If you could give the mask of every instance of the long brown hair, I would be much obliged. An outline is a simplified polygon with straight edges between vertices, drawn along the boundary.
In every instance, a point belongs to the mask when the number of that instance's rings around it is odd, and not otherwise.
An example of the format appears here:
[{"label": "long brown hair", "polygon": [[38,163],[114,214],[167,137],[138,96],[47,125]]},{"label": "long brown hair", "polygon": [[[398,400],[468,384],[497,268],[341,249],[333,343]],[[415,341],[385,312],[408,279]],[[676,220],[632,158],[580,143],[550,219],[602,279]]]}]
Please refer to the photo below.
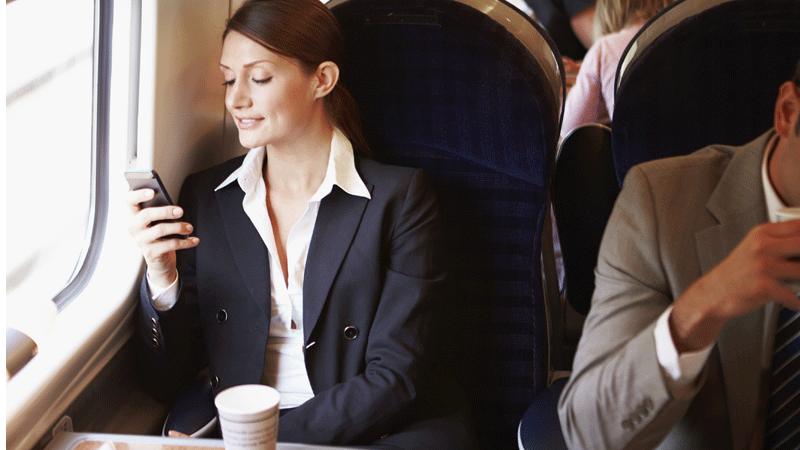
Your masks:
[{"label": "long brown hair", "polygon": [[[247,0],[228,21],[222,37],[224,39],[230,31],[236,31],[269,49],[284,56],[298,60],[307,73],[312,74],[323,61],[331,61],[340,66],[344,56],[344,39],[337,20],[329,10],[318,0]],[[369,149],[361,125],[356,102],[340,80],[333,89],[324,99],[325,110],[335,126],[339,127],[351,142],[355,151],[362,154],[369,154]]]},{"label": "long brown hair", "polygon": [[669,4],[671,0],[598,0],[596,12],[601,35],[617,32],[637,21],[645,21],[655,16],[658,12]]}]

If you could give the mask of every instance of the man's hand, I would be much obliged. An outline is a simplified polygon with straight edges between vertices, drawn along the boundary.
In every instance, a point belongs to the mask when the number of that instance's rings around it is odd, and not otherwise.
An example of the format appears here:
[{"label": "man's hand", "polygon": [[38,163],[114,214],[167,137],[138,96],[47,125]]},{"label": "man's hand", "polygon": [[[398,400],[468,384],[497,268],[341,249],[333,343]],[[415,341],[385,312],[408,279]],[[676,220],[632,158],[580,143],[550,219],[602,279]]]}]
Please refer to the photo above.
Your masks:
[{"label": "man's hand", "polygon": [[710,345],[716,340],[725,324],[732,319],[746,314],[772,301],[794,310],[800,310],[800,301],[794,292],[782,282],[788,279],[800,279],[800,262],[788,259],[800,254],[800,220],[787,222],[762,224],[751,230],[738,246],[717,266],[690,286],[675,302],[670,319],[670,330],[678,352],[696,351]]}]

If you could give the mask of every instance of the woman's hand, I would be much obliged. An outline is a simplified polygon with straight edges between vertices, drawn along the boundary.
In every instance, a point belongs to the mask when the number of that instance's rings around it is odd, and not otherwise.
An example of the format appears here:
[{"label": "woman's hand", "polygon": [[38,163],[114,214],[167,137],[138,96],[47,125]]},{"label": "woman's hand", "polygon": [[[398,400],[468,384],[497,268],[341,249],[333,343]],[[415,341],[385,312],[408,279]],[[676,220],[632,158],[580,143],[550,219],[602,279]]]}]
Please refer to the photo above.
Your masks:
[{"label": "woman's hand", "polygon": [[192,233],[194,227],[186,222],[177,221],[183,214],[182,208],[175,206],[169,206],[142,208],[139,204],[153,198],[155,192],[150,189],[142,189],[128,192],[128,202],[134,214],[129,227],[129,232],[139,246],[147,265],[147,269],[150,282],[157,287],[167,287],[177,278],[176,251],[197,246],[200,238],[194,237],[178,238],[174,237],[164,238],[173,235],[188,235]]}]

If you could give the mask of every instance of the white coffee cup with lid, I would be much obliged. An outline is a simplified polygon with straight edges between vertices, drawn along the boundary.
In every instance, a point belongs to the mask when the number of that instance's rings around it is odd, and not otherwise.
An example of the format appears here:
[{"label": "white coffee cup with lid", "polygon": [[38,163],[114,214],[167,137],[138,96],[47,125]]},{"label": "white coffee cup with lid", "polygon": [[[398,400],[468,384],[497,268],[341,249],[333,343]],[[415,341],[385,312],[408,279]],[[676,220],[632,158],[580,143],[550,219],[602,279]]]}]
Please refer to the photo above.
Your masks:
[{"label": "white coffee cup with lid", "polygon": [[280,396],[278,391],[269,386],[252,384],[235,386],[223,391],[216,396],[215,402],[219,415],[225,449],[230,450],[243,450],[247,449],[268,450],[275,450],[277,439]]}]

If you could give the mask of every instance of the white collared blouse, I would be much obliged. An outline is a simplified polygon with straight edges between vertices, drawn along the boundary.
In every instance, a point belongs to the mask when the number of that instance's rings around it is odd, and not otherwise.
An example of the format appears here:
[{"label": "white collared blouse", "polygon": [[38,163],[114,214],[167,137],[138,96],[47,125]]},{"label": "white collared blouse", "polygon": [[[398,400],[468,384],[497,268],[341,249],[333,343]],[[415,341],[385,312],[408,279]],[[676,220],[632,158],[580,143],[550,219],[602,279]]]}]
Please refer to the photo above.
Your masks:
[{"label": "white collared blouse", "polygon": [[[277,389],[281,395],[280,408],[291,408],[299,406],[314,396],[305,365],[303,349],[303,285],[307,256],[321,200],[331,193],[334,185],[351,195],[370,198],[370,193],[356,170],[352,144],[338,128],[333,130],[326,173],[319,187],[309,200],[306,210],[290,230],[286,246],[287,266],[287,280],[285,284],[273,231],[266,204],[267,189],[263,174],[264,159],[267,155],[265,147],[250,149],[240,167],[230,174],[215,190],[220,190],[236,180],[244,193],[242,207],[256,229],[269,253],[271,312],[269,335],[264,372],[262,382]],[[172,308],[178,300],[178,279],[157,293],[150,284],[153,306],[161,312]]]}]

